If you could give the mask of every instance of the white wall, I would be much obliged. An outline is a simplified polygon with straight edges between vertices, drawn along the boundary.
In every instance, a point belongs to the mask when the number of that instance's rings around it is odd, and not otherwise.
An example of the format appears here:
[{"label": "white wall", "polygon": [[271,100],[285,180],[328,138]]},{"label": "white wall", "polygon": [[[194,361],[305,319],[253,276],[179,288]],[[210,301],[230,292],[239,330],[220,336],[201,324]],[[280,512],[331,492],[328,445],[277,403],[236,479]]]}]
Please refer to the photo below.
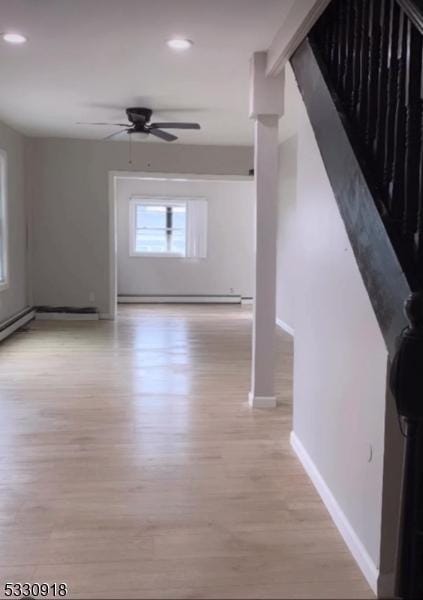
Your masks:
[{"label": "white wall", "polygon": [[133,165],[128,167],[129,148],[128,143],[53,139],[30,140],[30,158],[33,193],[33,240],[32,267],[34,304],[88,306],[90,293],[94,293],[95,299],[92,303],[103,313],[110,313],[109,280],[109,219],[108,172],[113,170],[232,175],[247,175],[253,161],[251,147],[221,147],[139,143],[133,144]]},{"label": "white wall", "polygon": [[[190,181],[186,182],[170,181],[149,181],[138,179],[118,179],[116,193],[117,205],[118,265],[118,295],[220,295],[235,294],[245,297],[251,297],[253,285],[253,251],[254,185],[252,181]],[[168,195],[206,198],[208,208],[207,259],[143,258],[129,256],[129,200],[135,194]]]},{"label": "white wall", "polygon": [[[351,528],[349,539],[366,574],[375,587],[379,570],[386,594],[392,592],[401,468],[402,443],[395,420],[392,398],[386,395],[387,350],[347,236],[304,105],[293,78],[288,95],[289,102],[295,102],[298,115],[297,140],[294,136],[282,144],[278,246],[278,316],[295,328],[293,430],[298,449],[308,461],[307,465],[331,495],[338,517]],[[297,186],[291,180],[297,173]]]},{"label": "white wall", "polygon": [[27,222],[26,213],[24,164],[25,160],[25,138],[7,126],[0,123],[0,148],[6,152],[7,158],[7,177],[8,247],[8,259],[9,285],[7,289],[0,291],[0,322],[12,316],[27,306],[28,302],[26,278],[26,264],[27,260],[26,247],[26,234]]},{"label": "white wall", "polygon": [[298,275],[296,267],[297,236],[296,231],[296,196],[297,174],[297,135],[295,134],[280,145],[279,158],[279,179],[278,188],[279,192],[278,215],[277,260],[277,290],[276,313],[278,321],[289,331],[295,330],[294,319],[296,279]]},{"label": "white wall", "polygon": [[[299,133],[297,207],[298,226],[297,231],[297,263],[300,273],[296,293],[294,380],[294,430],[303,444],[375,563],[378,564],[380,539],[387,351],[360,274],[308,119],[304,118]],[[369,462],[370,447],[374,458]]]}]

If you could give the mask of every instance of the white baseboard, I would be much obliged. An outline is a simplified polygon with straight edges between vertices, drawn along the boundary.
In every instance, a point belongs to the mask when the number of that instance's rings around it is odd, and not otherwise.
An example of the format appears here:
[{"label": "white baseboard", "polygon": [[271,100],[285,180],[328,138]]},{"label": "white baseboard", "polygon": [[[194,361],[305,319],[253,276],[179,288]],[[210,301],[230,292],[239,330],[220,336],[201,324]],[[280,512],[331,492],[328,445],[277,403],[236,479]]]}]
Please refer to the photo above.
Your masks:
[{"label": "white baseboard", "polygon": [[250,390],[248,397],[249,405],[253,408],[275,408],[277,404],[276,396],[255,396]]},{"label": "white baseboard", "polygon": [[287,333],[292,336],[294,336],[294,329],[285,322],[282,320],[278,318],[276,318],[276,324],[283,330]]},{"label": "white baseboard", "polygon": [[115,317],[110,313],[99,313],[99,319],[102,320],[114,320]]},{"label": "white baseboard", "polygon": [[291,445],[296,454],[315,487],[340,533],[353,556],[374,593],[377,595],[378,591],[378,585],[379,571],[348,520],[317,468],[312,459],[293,430],[290,437]]},{"label": "white baseboard", "polygon": [[254,303],[254,299],[252,298],[241,298],[241,304],[244,305],[252,305]]},{"label": "white baseboard", "polygon": [[206,303],[241,304],[241,296],[230,295],[226,296],[214,295],[209,296],[203,295],[174,296],[168,295],[160,296],[140,295],[142,296],[122,295],[118,295],[118,303],[122,304],[133,303],[139,304],[140,303]]},{"label": "white baseboard", "polygon": [[36,313],[35,320],[47,320],[70,321],[91,321],[100,319],[98,313],[73,313],[51,312],[44,313]]},{"label": "white baseboard", "polygon": [[[29,309],[25,309],[13,317],[12,317],[5,322],[1,331],[0,332],[0,341],[4,340],[17,330],[25,325],[34,318],[35,314],[35,310],[27,311]],[[22,316],[19,315],[22,313]]]}]

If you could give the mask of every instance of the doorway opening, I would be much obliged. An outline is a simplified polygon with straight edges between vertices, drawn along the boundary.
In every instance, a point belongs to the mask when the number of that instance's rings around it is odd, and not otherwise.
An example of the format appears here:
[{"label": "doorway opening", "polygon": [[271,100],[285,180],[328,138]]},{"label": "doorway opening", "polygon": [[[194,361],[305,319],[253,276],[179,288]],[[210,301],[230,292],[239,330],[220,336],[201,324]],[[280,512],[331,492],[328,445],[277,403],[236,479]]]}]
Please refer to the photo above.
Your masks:
[{"label": "doorway opening", "polygon": [[251,176],[221,176],[113,171],[109,173],[110,249],[110,272],[109,276],[110,318],[115,319],[118,303],[231,303],[251,302],[253,290],[254,218],[254,184]]}]

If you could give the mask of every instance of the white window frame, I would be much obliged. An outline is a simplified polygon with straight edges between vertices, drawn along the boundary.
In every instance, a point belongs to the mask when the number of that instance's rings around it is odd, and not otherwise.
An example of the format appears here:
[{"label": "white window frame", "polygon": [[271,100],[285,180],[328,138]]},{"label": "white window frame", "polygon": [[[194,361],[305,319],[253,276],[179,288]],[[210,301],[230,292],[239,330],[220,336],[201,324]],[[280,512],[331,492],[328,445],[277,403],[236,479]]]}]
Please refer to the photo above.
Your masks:
[{"label": "white window frame", "polygon": [[[189,239],[190,235],[190,203],[200,200],[205,202],[205,197],[193,197],[161,196],[149,195],[141,196],[137,195],[130,198],[129,207],[129,256],[141,258],[176,258],[184,260],[195,258],[196,249],[194,247],[194,255],[189,255],[193,253]],[[143,252],[137,252],[135,249],[135,224],[136,206],[141,204],[148,205],[184,206],[186,210],[186,227],[185,250],[185,254],[166,252],[161,253]],[[200,255],[199,258],[204,258],[205,256]]]},{"label": "white window frame", "polygon": [[0,281],[0,291],[6,290],[9,286],[9,274],[8,251],[8,200],[7,169],[7,155],[4,150],[0,149],[0,227],[2,228],[0,244],[0,259],[2,262],[2,267],[3,277]]}]

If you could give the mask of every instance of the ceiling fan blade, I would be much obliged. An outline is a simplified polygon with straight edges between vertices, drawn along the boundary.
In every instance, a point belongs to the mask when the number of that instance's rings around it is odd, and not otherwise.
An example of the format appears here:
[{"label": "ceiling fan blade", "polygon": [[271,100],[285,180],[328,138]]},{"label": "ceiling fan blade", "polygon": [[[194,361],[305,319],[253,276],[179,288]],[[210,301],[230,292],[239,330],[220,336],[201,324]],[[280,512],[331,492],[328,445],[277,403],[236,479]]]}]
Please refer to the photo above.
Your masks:
[{"label": "ceiling fan blade", "polygon": [[96,122],[76,122],[76,124],[81,125],[89,125],[110,126],[108,127],[113,126],[128,127],[130,126],[129,122],[128,124],[116,123]]},{"label": "ceiling fan blade", "polygon": [[[102,139],[102,141],[106,141],[118,135],[123,133],[123,130],[118,130],[118,131],[111,134]],[[130,131],[128,130],[130,129],[126,129],[126,132]]]},{"label": "ceiling fan blade", "polygon": [[177,136],[174,135],[161,130],[162,129],[152,128],[154,129],[149,129],[149,133],[159,138],[169,142],[178,139]]},{"label": "ceiling fan blade", "polygon": [[161,123],[154,123],[150,125],[150,129],[154,129],[158,128],[163,129],[187,129],[198,130],[202,127],[197,123],[179,122],[165,122]]}]

